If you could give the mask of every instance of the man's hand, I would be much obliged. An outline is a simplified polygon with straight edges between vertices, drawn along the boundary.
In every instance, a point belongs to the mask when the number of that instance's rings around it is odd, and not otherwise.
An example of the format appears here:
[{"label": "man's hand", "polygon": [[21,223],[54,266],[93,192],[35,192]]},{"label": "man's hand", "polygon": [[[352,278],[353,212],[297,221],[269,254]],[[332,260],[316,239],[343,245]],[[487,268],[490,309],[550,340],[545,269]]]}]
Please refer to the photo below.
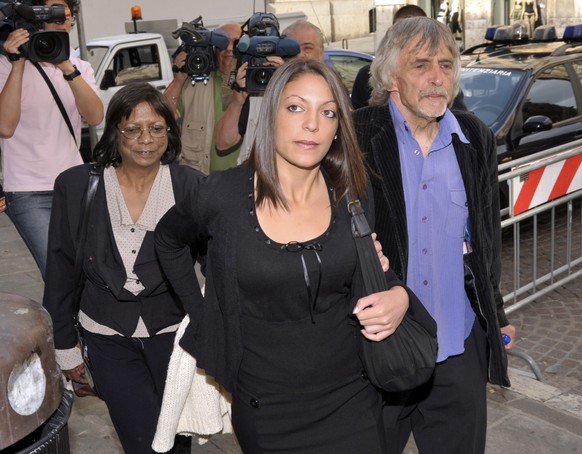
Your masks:
[{"label": "man's hand", "polygon": [[284,61],[282,57],[278,56],[266,56],[265,58],[267,62],[267,66],[271,66],[275,68],[277,68],[283,65],[285,61]]},{"label": "man's hand", "polygon": [[69,60],[65,60],[63,61],[55,64],[55,66],[61,70],[63,74],[70,74],[74,72],[75,68],[71,61]]},{"label": "man's hand", "polygon": [[[24,29],[17,29],[10,33],[7,38],[3,45],[4,50],[6,54],[21,55],[19,48],[21,46],[29,41],[30,35],[28,31]],[[14,65],[15,61],[12,62]]]},{"label": "man's hand", "polygon": [[509,336],[510,340],[506,345],[504,341],[506,351],[507,350],[512,350],[515,346],[515,342],[516,328],[512,325],[511,324],[500,328],[501,334],[502,335],[506,334],[505,335]]},{"label": "man's hand", "polygon": [[236,77],[235,82],[238,86],[240,89],[244,91],[246,87],[246,76],[248,68],[248,62],[243,62],[240,66],[236,72]]},{"label": "man's hand", "polygon": [[389,268],[389,258],[385,257],[382,251],[382,247],[381,243],[377,240],[377,236],[376,233],[372,233],[372,237],[374,241],[374,244],[384,272],[387,272]]},{"label": "man's hand", "polygon": [[188,74],[180,70],[184,68],[188,55],[183,51],[178,53],[174,60],[174,64],[179,71],[174,71],[174,80],[177,85],[181,88],[183,84],[188,78]]}]

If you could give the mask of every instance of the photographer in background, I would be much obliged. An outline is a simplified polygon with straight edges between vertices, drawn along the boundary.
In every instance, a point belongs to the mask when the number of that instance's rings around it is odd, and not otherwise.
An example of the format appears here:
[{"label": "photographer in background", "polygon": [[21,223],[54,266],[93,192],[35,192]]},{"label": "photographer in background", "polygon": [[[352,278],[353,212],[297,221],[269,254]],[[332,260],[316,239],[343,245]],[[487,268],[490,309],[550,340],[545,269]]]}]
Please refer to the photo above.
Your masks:
[{"label": "photographer in background", "polygon": [[[323,37],[320,30],[312,24],[303,20],[294,22],[279,35],[279,24],[277,18],[269,13],[255,13],[248,21],[249,48],[253,50],[253,39],[266,39],[267,41],[278,42],[277,47],[272,53],[261,57],[266,72],[270,73],[283,64],[285,58],[298,56],[308,59],[323,60]],[[250,95],[247,83],[249,68],[252,72],[253,85],[257,85],[255,79],[260,79],[256,68],[251,68],[252,57],[240,65],[236,73],[236,79],[233,87],[236,93],[233,97],[233,101],[215,128],[215,141],[217,150],[226,150],[236,144],[240,144],[238,163],[244,162],[249,157],[262,100],[262,94],[256,94],[252,89]],[[272,74],[268,74],[262,78],[263,85],[263,92]],[[321,52],[316,51],[320,48]]]},{"label": "photographer in background", "polygon": [[297,20],[288,26],[283,30],[283,34],[291,37],[295,39],[299,42],[301,51],[297,56],[310,60],[324,60],[324,37],[320,28],[305,20]]},{"label": "photographer in background", "polygon": [[[29,42],[31,32],[22,28],[18,28],[8,34],[2,45],[3,54],[0,58],[0,145],[2,151],[2,165],[7,205],[6,211],[34,258],[44,279],[47,253],[48,228],[51,210],[54,182],[57,175],[68,168],[83,163],[79,150],[82,117],[88,124],[98,125],[103,117],[103,106],[98,94],[93,70],[89,63],[73,57],[57,63],[43,62],[39,63],[53,85],[69,118],[75,137],[73,137],[47,84],[37,69],[21,52],[21,46]],[[70,32],[78,4],[78,0],[33,0],[33,4],[50,6],[61,5],[67,8],[65,20],[54,23],[43,23],[44,30],[49,30]]]},{"label": "photographer in background", "polygon": [[[182,118],[182,147],[181,162],[206,174],[216,170],[223,170],[237,165],[238,149],[236,144],[221,152],[217,151],[214,144],[214,126],[230,104],[233,95],[232,90],[228,85],[228,78],[233,66],[233,50],[235,41],[241,37],[241,25],[232,21],[219,25],[218,30],[222,30],[228,34],[230,41],[227,48],[223,50],[216,47],[215,51],[217,66],[217,70],[211,72],[207,82],[201,82],[191,83],[191,78],[186,72],[179,70],[174,73],[174,79],[163,95],[176,107],[176,116]],[[185,51],[180,51],[173,62],[178,69],[182,69],[186,63],[188,55]]]}]

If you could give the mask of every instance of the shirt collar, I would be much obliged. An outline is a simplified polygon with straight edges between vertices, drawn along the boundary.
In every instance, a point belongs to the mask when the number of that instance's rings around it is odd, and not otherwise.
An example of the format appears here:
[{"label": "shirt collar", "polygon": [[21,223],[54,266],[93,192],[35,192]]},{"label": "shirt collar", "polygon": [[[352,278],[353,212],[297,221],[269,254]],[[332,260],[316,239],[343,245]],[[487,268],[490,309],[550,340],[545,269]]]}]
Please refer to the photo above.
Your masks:
[{"label": "shirt collar", "polygon": [[[138,221],[134,223],[132,219],[124,199],[115,170],[114,166],[110,166],[105,169],[104,176],[106,185],[108,206],[112,224],[127,226],[133,226],[148,231],[154,231],[159,217],[158,213],[158,204],[155,197],[149,197]],[[162,183],[162,177],[169,172],[168,166],[161,165],[150,191],[150,195],[155,194],[159,191]]]}]

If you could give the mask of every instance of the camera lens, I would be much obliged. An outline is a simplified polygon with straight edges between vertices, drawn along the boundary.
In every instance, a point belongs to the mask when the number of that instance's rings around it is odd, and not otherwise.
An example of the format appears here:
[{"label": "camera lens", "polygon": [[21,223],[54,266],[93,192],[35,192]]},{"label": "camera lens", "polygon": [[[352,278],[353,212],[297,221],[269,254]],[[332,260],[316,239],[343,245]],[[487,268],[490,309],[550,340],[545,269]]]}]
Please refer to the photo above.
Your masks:
[{"label": "camera lens", "polygon": [[195,57],[197,58],[194,58],[192,64],[194,68],[194,69],[199,70],[203,68],[205,63],[203,58],[199,57]]},{"label": "camera lens", "polygon": [[35,45],[35,50],[38,56],[46,57],[50,56],[54,53],[57,48],[59,43],[55,40],[53,36],[48,35],[44,35],[41,39],[36,40]]},{"label": "camera lens", "polygon": [[68,33],[63,31],[53,31],[45,30],[31,34],[29,43],[27,43],[27,57],[33,61],[48,62],[54,63],[66,60],[69,56],[69,40]]},{"label": "camera lens", "polygon": [[210,62],[207,56],[203,54],[199,53],[194,53],[188,57],[186,65],[187,72],[190,74],[200,74],[205,73],[210,71]]},{"label": "camera lens", "polygon": [[257,85],[262,86],[266,86],[268,83],[272,75],[272,70],[270,69],[260,69],[255,72],[254,78]]}]

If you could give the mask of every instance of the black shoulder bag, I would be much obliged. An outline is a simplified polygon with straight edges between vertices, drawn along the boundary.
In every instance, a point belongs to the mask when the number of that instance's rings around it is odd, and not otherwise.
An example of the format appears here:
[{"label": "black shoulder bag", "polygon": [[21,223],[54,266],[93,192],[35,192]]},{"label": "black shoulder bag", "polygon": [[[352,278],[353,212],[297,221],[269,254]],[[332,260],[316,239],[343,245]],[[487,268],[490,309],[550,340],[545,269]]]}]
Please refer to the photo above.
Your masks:
[{"label": "black shoulder bag", "polygon": [[[379,342],[371,341],[360,335],[360,353],[368,376],[372,384],[387,392],[398,392],[410,390],[428,381],[434,370],[437,351],[436,323],[418,299],[410,297],[410,306],[402,322],[393,334]],[[359,200],[353,200],[348,203],[348,209],[352,217],[352,231],[355,241],[366,293],[371,294],[388,290],[388,285],[377,254],[371,234],[372,233]]]},{"label": "black shoulder bag", "polygon": [[102,171],[97,164],[92,164],[89,173],[89,180],[85,196],[81,210],[81,220],[79,228],[74,270],[74,297],[73,320],[81,351],[85,368],[85,376],[88,380],[88,384],[79,383],[73,382],[73,387],[76,395],[80,397],[89,396],[99,396],[97,388],[93,379],[92,367],[88,355],[88,351],[84,335],[82,326],[79,320],[80,302],[85,281],[83,274],[83,268],[82,264],[84,247],[86,242],[89,220],[97,188]]}]

